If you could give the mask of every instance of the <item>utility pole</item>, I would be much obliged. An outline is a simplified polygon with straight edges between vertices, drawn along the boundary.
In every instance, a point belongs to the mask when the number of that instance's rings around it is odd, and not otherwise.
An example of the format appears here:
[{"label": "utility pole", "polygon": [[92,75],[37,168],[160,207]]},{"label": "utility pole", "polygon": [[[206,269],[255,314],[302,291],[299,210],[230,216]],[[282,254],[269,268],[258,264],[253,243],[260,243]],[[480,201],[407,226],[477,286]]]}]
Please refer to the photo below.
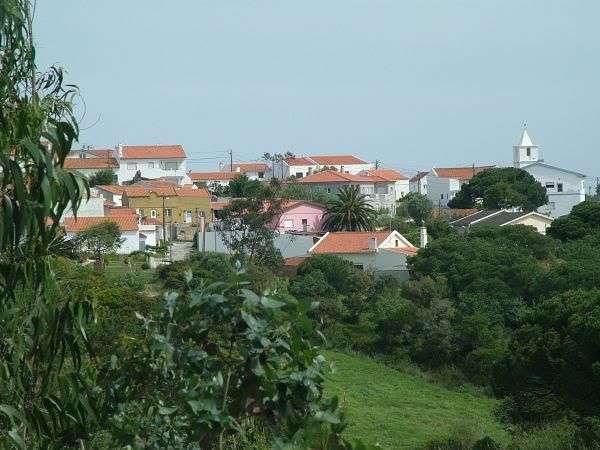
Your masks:
[{"label": "utility pole", "polygon": [[230,171],[232,172],[234,171],[233,164],[233,154],[231,149],[229,149],[230,164]]},{"label": "utility pole", "polygon": [[165,210],[165,195],[163,195],[162,198],[162,221],[163,237],[163,241],[166,245],[166,229]]}]

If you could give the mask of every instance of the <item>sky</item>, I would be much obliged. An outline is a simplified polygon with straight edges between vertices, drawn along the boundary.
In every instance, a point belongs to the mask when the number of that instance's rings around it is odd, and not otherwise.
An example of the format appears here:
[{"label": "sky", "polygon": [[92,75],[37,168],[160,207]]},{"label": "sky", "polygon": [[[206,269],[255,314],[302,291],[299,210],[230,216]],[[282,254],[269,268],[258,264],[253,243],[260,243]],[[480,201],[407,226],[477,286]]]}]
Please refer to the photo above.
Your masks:
[{"label": "sky", "polygon": [[600,88],[600,27],[600,2],[589,0],[472,0],[390,0],[265,1],[231,0],[38,0],[36,14],[38,55],[41,67],[57,64],[68,70],[67,80],[78,85],[81,92],[78,111],[82,129],[80,143],[100,148],[124,144],[183,144],[191,169],[215,170],[231,148],[236,162],[258,160],[266,152],[291,151],[296,154],[354,154],[410,174],[430,167],[512,162],[512,149],[525,121],[546,162],[595,176],[600,174]]}]

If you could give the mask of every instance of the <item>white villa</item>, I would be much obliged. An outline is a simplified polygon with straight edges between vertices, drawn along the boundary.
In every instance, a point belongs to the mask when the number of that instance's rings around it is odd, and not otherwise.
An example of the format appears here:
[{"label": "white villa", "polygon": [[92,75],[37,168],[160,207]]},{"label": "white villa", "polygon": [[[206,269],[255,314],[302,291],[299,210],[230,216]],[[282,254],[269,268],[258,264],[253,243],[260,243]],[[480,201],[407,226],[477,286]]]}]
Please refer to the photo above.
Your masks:
[{"label": "white villa", "polygon": [[585,175],[577,172],[546,164],[540,156],[540,147],[534,144],[525,126],[517,143],[513,148],[513,167],[521,168],[529,173],[546,188],[549,199],[549,203],[537,209],[541,213],[555,218],[569,213],[574,206],[585,200]]},{"label": "white villa", "polygon": [[297,178],[305,177],[313,173],[327,168],[329,169],[333,168],[338,172],[351,174],[355,175],[363,171],[370,170],[374,167],[372,164],[361,159],[353,155],[319,155],[315,156],[303,156],[284,159],[281,169],[275,170],[277,178],[287,178],[293,176]]}]

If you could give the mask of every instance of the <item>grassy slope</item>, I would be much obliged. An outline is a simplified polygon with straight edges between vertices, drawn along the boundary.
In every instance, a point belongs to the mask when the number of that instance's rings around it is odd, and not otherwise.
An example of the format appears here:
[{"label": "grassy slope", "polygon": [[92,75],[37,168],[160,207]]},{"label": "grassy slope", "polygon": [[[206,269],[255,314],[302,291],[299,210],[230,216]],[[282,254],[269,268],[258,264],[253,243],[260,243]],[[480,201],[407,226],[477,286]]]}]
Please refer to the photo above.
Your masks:
[{"label": "grassy slope", "polygon": [[494,417],[493,410],[497,403],[492,399],[467,393],[452,391],[413,375],[406,374],[387,367],[370,359],[333,352],[327,352],[326,357],[335,363],[336,372],[328,377],[326,388],[326,394],[338,396],[346,412],[349,425],[345,433],[348,438],[355,439],[360,438],[366,443],[378,442],[385,449],[416,449],[433,438],[447,435],[458,423],[472,423],[474,429],[499,441],[505,442],[508,436]]}]

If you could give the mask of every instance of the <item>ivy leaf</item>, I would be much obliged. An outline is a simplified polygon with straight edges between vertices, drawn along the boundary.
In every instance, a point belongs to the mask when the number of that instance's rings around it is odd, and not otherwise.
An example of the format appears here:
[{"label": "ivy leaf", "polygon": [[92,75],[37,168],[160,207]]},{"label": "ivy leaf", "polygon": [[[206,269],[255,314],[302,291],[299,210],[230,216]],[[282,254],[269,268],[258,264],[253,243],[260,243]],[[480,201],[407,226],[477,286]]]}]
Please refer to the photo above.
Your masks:
[{"label": "ivy leaf", "polygon": [[332,413],[328,411],[319,411],[315,414],[315,418],[318,420],[332,424],[339,424],[340,420],[337,416]]},{"label": "ivy leaf", "polygon": [[174,413],[179,408],[175,407],[169,407],[161,406],[160,408],[159,406],[158,413],[161,415],[169,415]]},{"label": "ivy leaf", "polygon": [[260,300],[262,306],[269,309],[273,309],[280,308],[286,305],[285,304],[285,303],[266,297],[262,297]]}]

